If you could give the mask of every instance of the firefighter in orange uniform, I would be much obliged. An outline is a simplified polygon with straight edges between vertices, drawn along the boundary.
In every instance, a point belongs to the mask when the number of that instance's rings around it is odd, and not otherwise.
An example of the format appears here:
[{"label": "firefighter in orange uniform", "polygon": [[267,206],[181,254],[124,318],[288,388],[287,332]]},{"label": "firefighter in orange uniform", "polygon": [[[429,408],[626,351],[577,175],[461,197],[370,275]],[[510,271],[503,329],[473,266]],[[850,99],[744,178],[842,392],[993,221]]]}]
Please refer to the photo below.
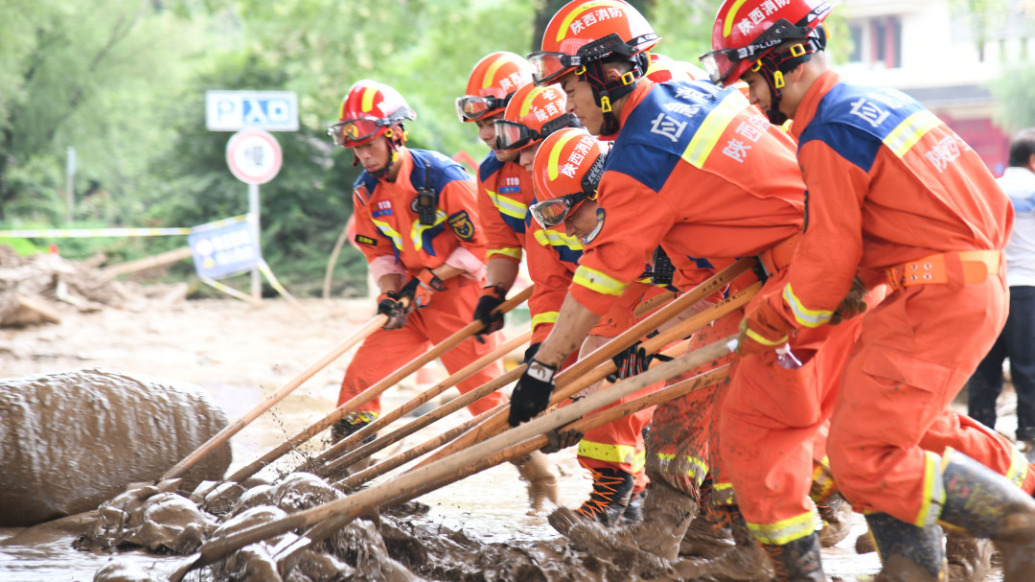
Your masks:
[{"label": "firefighter in orange uniform", "polygon": [[[966,427],[945,422],[946,408],[991,345],[1005,321],[1007,302],[1002,252],[1012,221],[1011,205],[977,155],[945,125],[913,99],[892,89],[843,84],[826,62],[824,21],[831,7],[825,1],[793,0],[777,6],[760,0],[728,0],[720,7],[713,31],[713,51],[702,58],[715,83],[747,80],[751,96],[776,124],[790,117],[798,144],[798,159],[808,190],[808,226],[790,266],[776,288],[749,307],[741,339],[743,361],[772,357],[772,348],[827,327],[855,277],[870,285],[887,282],[892,290],[885,300],[867,313],[835,395],[828,445],[831,472],[854,508],[864,511],[885,566],[883,575],[895,580],[945,580],[946,570],[939,521],[995,542],[1002,554],[1005,581],[1030,580],[1035,567],[1035,500],[1012,482],[952,447],[939,451],[935,447]],[[794,428],[761,422],[767,403],[759,388],[730,394],[721,431],[738,495],[758,490],[758,469],[785,452]],[[823,580],[818,557],[800,553],[793,570],[808,573],[796,579]]]},{"label": "firefighter in orange uniform", "polygon": [[[679,81],[656,84],[642,77],[647,65],[647,53],[659,40],[651,27],[635,9],[621,1],[573,1],[557,12],[547,27],[541,51],[530,55],[537,83],[559,82],[568,94],[570,106],[590,132],[615,139],[598,188],[597,232],[587,246],[555,327],[511,395],[510,422],[515,425],[539,413],[549,400],[557,365],[635,276],[636,264],[660,243],[677,269],[691,269],[699,262],[730,261],[738,257],[760,255],[773,286],[786,266],[804,225],[804,187],[796,165],[793,140],[773,125],[735,89],[722,90],[707,82]],[[790,400],[815,390],[818,376],[828,358],[821,349],[830,334],[854,334],[851,324],[831,332],[824,330],[795,344],[802,366],[786,370],[771,360],[752,364],[741,360],[733,375],[733,385],[762,376],[774,393]],[[785,524],[819,552],[815,530],[816,512],[808,498],[813,453],[811,440],[788,452],[787,479],[781,482],[780,495],[795,507]],[[803,430],[816,431],[826,418],[822,403],[808,403],[795,408],[796,420]],[[672,496],[672,528],[685,528],[685,515],[698,513],[697,495]],[[782,539],[786,532],[771,529],[761,533],[771,539]],[[693,486],[699,491],[705,471],[696,473]],[[732,518],[737,507],[727,508]],[[652,490],[644,503],[651,504]]]},{"label": "firefighter in orange uniform", "polygon": [[[397,90],[381,83],[365,80],[352,85],[342,104],[338,122],[327,131],[337,144],[349,149],[365,169],[354,185],[353,200],[356,223],[355,241],[366,257],[374,280],[380,289],[377,312],[389,316],[386,325],[362,342],[346,371],[337,402],[340,406],[394,371],[434,343],[441,342],[469,323],[485,274],[485,242],[478,215],[474,182],[460,165],[436,152],[406,149],[404,122],[417,117]],[[482,343],[470,337],[441,356],[444,365],[451,374],[494,349],[499,344],[495,335],[487,335]],[[377,397],[339,421],[332,427],[332,437],[337,441],[377,418],[381,401]],[[457,385],[461,392],[468,392],[501,374],[500,365],[493,363]],[[492,393],[467,407],[475,416],[507,401],[500,393]]]},{"label": "firefighter in orange uniform", "polygon": [[[647,481],[643,468],[645,449],[643,431],[650,419],[651,410],[644,410],[589,431],[585,435],[569,434],[567,443],[557,443],[561,447],[578,441],[578,458],[580,465],[590,470],[593,480],[590,498],[575,511],[582,516],[612,526],[621,518],[626,524],[640,521],[642,497]],[[552,328],[583,247],[577,238],[528,220],[527,227],[527,253],[529,273],[536,287],[529,303],[533,328],[532,345],[525,355],[528,361]],[[579,125],[573,115],[567,112],[565,94],[556,86],[537,87],[530,83],[517,92],[501,119],[496,122],[499,149],[519,154],[519,159],[529,177],[536,152],[548,136]],[[593,331],[582,347],[582,354],[590,352],[635,323],[634,309],[639,304],[663,292],[663,286],[652,285],[648,279],[632,287]]]},{"label": "firefighter in orange uniform", "polygon": [[[523,249],[526,244],[526,225],[527,207],[535,196],[528,173],[517,162],[517,153],[497,148],[495,124],[520,88],[531,81],[531,69],[526,59],[506,51],[490,53],[478,61],[469,76],[464,95],[456,99],[456,110],[460,122],[476,124],[480,139],[492,150],[479,165],[477,184],[477,205],[486,241],[487,270],[486,277],[472,316],[486,326],[478,335],[479,339],[503,328],[503,314],[493,312],[505,299],[517,277]],[[544,454],[537,451],[516,463],[522,478],[528,483],[532,510],[545,510],[548,501],[557,503],[557,479]]]}]

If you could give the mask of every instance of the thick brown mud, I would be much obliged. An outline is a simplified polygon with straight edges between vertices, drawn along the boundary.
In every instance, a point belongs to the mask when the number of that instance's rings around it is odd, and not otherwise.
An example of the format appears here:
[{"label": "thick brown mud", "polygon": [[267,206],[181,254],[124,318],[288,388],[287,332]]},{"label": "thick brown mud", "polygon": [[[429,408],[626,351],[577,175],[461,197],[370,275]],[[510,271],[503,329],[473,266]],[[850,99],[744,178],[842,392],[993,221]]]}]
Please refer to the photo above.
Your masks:
[{"label": "thick brown mud", "polygon": [[[652,571],[631,562],[635,557],[595,553],[568,541],[549,525],[546,512],[529,516],[525,488],[514,467],[506,463],[429,494],[412,503],[361,517],[321,544],[300,553],[298,560],[276,560],[296,533],[245,548],[223,563],[191,573],[187,580],[456,580],[676,580],[685,572],[662,564]],[[202,385],[229,418],[236,418],[312,363],[368,319],[367,303],[302,301],[314,323],[300,324],[299,311],[282,302],[268,301],[260,308],[231,302],[192,302],[168,313],[94,313],[47,329],[0,330],[0,357],[3,373],[25,374],[83,367],[83,363]],[[267,484],[255,483],[235,495],[198,501],[159,493],[152,504],[135,508],[141,518],[109,523],[98,531],[99,512],[28,528],[0,528],[0,581],[161,580],[189,558],[172,552],[192,552],[200,539],[210,539],[234,520],[268,520],[342,494],[310,479],[282,474],[325,446],[319,439],[257,475]],[[333,405],[348,354],[232,439],[234,458],[229,474],[324,415]],[[834,547],[823,549],[825,571],[831,580],[870,580],[880,567],[875,554],[855,554],[855,539],[866,530],[861,517],[853,514],[851,533]],[[591,484],[569,449],[550,457],[559,475],[561,504],[574,508],[587,497]],[[379,458],[413,446],[469,417],[463,411],[379,453]],[[413,379],[386,392],[383,405],[388,410],[417,394]],[[104,341],[97,341],[99,329],[107,330]]]},{"label": "thick brown mud", "polygon": [[[207,441],[228,423],[224,413],[197,386],[179,385],[97,368],[92,369],[0,379],[0,526],[24,526],[93,509],[123,490],[126,483],[157,480],[167,469]],[[204,479],[221,476],[230,463],[230,446],[221,446],[183,476],[185,487],[192,487]]]}]

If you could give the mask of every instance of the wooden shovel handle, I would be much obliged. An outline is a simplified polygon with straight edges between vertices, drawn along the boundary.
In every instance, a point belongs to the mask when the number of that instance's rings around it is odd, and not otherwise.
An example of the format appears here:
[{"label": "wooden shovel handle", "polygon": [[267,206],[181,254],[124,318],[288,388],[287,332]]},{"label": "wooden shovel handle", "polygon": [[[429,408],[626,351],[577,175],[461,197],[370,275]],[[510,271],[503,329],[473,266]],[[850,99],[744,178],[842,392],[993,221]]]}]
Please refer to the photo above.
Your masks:
[{"label": "wooden shovel handle", "polygon": [[[238,483],[249,477],[293,449],[329,427],[334,423],[373,399],[417,370],[484,328],[482,321],[473,321],[433,347],[427,352],[415,358],[392,374],[371,386],[353,398],[339,406],[323,418],[290,438],[258,459],[240,469],[227,479]],[[532,293],[534,287],[530,286],[497,307],[498,312],[505,313],[525,301]]]},{"label": "wooden shovel handle", "polygon": [[[745,258],[723,269],[697,286],[660,309],[567,368],[558,373],[555,380],[555,390],[550,400],[553,405],[569,397],[615,370],[612,358],[626,348],[686,309],[725,287],[728,283],[751,269],[758,261],[753,258]],[[421,462],[419,466],[424,466],[506,430],[509,407],[505,407],[482,423],[476,426]],[[715,319],[723,315],[716,310],[708,313]]]},{"label": "wooden shovel handle", "polygon": [[221,445],[267,410],[282,400],[305,382],[354,346],[379,329],[387,322],[387,316],[380,314],[373,318],[351,336],[336,346],[319,360],[239,418],[234,421],[166,472],[160,480],[176,478],[181,476],[205,456]]}]

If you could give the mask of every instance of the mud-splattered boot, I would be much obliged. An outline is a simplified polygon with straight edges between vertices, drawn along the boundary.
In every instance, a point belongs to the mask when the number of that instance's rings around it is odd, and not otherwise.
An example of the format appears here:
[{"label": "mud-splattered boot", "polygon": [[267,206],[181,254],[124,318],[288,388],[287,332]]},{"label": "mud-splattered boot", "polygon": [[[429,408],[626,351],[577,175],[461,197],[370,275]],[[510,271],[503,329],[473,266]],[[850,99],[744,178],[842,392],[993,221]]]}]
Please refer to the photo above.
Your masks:
[{"label": "mud-splattered boot", "polygon": [[882,563],[882,568],[875,580],[879,582],[944,582],[947,576],[948,568],[942,544],[943,534],[942,529],[937,525],[930,525],[922,528],[902,521],[884,513],[872,513],[866,515],[866,520]]},{"label": "mud-splattered boot", "polygon": [[557,505],[558,498],[557,476],[552,470],[546,454],[539,451],[534,451],[524,458],[511,462],[516,465],[521,479],[527,483],[530,507],[531,512],[540,512],[545,510],[551,505]]},{"label": "mud-splattered boot", "polygon": [[[336,443],[375,421],[379,416],[378,412],[364,411],[358,411],[349,414],[334,423],[331,428],[331,444]],[[363,440],[364,444],[371,442],[376,439],[376,434],[369,436]]]},{"label": "mud-splattered boot", "polygon": [[1035,570],[1035,499],[1005,478],[963,454],[950,448],[946,450],[942,458],[942,480],[945,492],[945,499],[939,519],[943,523],[963,529],[973,536],[990,538],[1002,555],[1002,568],[1005,582],[1030,581]]},{"label": "mud-splattered boot", "polygon": [[763,544],[762,546],[773,565],[775,582],[825,582],[826,578],[823,572],[818,534],[814,532],[806,536],[782,545],[775,545]]},{"label": "mud-splattered boot", "polygon": [[950,529],[945,531],[946,537],[945,552],[948,565],[948,582],[977,582],[985,580],[991,569],[991,560],[994,549],[991,541],[984,538],[975,538],[963,532]]},{"label": "mud-splattered boot", "polygon": [[698,502],[691,496],[677,490],[660,479],[651,482],[646,492],[643,504],[643,522],[629,529],[632,537],[641,549],[671,561],[677,559],[682,539],[688,527],[698,513]]},{"label": "mud-splattered boot", "polygon": [[684,560],[694,565],[695,569],[686,576],[737,582],[744,581],[770,580],[774,572],[773,564],[762,547],[750,532],[738,506],[729,505],[720,507],[720,515],[725,519],[736,545],[712,560]]},{"label": "mud-splattered boot", "polygon": [[834,546],[846,538],[851,531],[852,507],[839,492],[834,492],[827,499],[816,502],[816,506],[823,523],[823,527],[819,534],[821,547],[825,548]]},{"label": "mud-splattered boot", "polygon": [[589,499],[574,511],[584,518],[597,521],[606,526],[614,526],[627,508],[631,494],[635,484],[635,476],[619,469],[607,468],[591,469],[593,478],[593,486]]},{"label": "mud-splattered boot", "polygon": [[632,493],[628,503],[622,515],[622,521],[624,525],[634,525],[643,522],[643,505],[646,489]]}]

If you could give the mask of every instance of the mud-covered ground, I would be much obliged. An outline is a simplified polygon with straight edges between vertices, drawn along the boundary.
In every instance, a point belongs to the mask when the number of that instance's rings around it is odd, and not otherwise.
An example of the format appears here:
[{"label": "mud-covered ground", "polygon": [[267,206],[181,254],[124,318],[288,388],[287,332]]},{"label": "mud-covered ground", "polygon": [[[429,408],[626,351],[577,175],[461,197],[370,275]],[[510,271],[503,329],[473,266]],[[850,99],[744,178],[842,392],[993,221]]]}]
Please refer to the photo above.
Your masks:
[{"label": "mud-covered ground", "polygon": [[[0,376],[9,377],[97,366],[198,384],[234,419],[302,372],[369,319],[374,308],[369,300],[303,300],[301,309],[281,299],[265,300],[260,308],[229,299],[180,302],[140,312],[106,309],[89,314],[67,313],[61,324],[16,329],[0,327]],[[422,533],[441,531],[443,540],[469,538],[489,549],[505,546],[543,560],[573,552],[547,523],[545,514],[529,515],[524,485],[511,465],[505,464],[420,498],[430,511],[414,519],[423,525]],[[70,547],[80,526],[74,523],[46,530],[0,529],[0,581],[91,580],[95,571],[113,559],[111,554],[79,552]],[[315,376],[284,401],[233,438],[232,471],[279,444],[282,440],[323,417],[333,406],[349,353]],[[823,551],[828,577],[844,580],[868,579],[879,567],[874,554],[859,556],[853,552],[855,537],[865,529],[858,515],[851,535],[838,546]],[[551,456],[561,477],[561,503],[574,507],[586,498],[590,486],[588,477],[575,463],[573,449]],[[383,406],[390,410],[446,374],[435,365],[425,373],[386,393]],[[117,558],[160,568],[183,559],[118,552]],[[562,569],[576,567],[581,559],[572,559],[556,573],[557,579],[594,578]],[[429,433],[414,435],[386,451],[393,452],[425,441]],[[295,454],[284,458],[280,470],[295,467],[303,458]],[[444,421],[446,426],[469,419],[465,410]],[[470,580],[480,579],[477,564],[471,564]],[[274,479],[278,474],[268,469],[260,474]],[[314,440],[315,451],[325,446]],[[537,555],[545,546],[552,551]]]}]

